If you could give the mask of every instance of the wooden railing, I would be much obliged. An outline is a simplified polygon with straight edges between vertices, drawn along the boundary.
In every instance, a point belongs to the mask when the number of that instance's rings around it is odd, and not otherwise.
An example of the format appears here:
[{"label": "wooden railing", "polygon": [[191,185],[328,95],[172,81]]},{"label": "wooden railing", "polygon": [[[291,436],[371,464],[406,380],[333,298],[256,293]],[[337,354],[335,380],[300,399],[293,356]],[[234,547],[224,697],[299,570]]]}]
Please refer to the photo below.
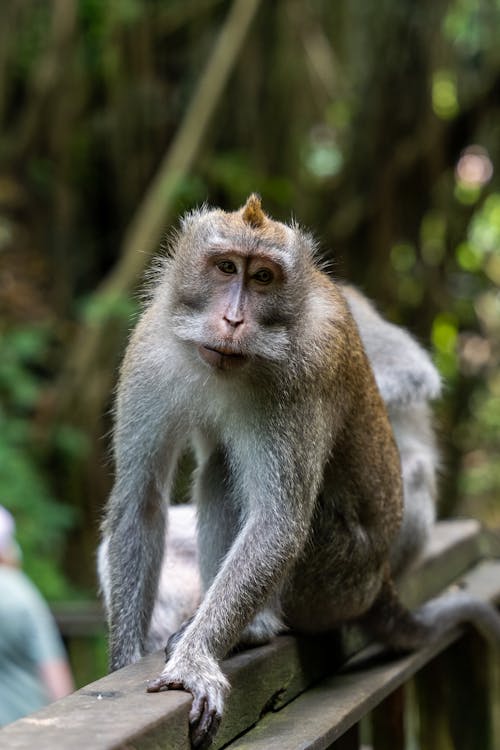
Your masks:
[{"label": "wooden railing", "polygon": [[[498,703],[499,659],[497,653],[470,631],[458,628],[422,650],[400,658],[390,658],[379,648],[364,643],[352,627],[329,637],[301,638],[282,636],[269,645],[240,653],[226,660],[223,666],[232,686],[226,712],[214,745],[214,750],[229,745],[232,750],[319,750],[323,749],[354,750],[364,745],[378,750],[401,750],[408,747],[424,750],[498,750],[500,746],[500,709]],[[1,749],[73,750],[123,748],[127,750],[188,750],[188,714],[191,696],[178,690],[146,695],[146,683],[162,669],[162,653],[157,653],[82,688],[70,696],[0,730]],[[399,585],[403,600],[412,607],[454,583],[485,600],[500,602],[500,539],[472,520],[439,523],[424,559]]]}]

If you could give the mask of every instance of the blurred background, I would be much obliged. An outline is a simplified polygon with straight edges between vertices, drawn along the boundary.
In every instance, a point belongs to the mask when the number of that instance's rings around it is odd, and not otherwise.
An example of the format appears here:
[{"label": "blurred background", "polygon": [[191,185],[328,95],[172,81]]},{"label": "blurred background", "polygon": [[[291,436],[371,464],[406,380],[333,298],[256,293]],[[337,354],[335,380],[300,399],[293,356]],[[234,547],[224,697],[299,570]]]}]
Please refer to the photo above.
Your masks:
[{"label": "blurred background", "polygon": [[92,602],[96,599],[94,563],[98,524],[113,475],[109,457],[110,409],[118,365],[137,312],[144,269],[181,212],[205,201],[233,211],[254,190],[262,195],[265,209],[277,219],[295,219],[314,231],[335,275],[358,284],[390,319],[408,327],[431,351],[446,383],[436,414],[443,455],[440,515],[471,515],[500,527],[500,0],[335,0],[107,0],[3,0],[0,13],[0,501],[15,515],[26,571],[54,607],[66,638],[77,683],[81,685],[106,671],[103,626]]}]

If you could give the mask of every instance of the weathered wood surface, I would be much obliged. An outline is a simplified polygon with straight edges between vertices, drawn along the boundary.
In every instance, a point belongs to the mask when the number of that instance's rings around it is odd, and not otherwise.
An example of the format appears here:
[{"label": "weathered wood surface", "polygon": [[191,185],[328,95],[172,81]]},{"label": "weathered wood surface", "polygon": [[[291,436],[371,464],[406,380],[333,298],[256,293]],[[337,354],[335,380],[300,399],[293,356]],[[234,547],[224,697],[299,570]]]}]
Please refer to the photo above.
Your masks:
[{"label": "weathered wood surface", "polygon": [[400,595],[407,606],[414,607],[423,601],[440,593],[449,584],[456,581],[459,576],[471,568],[480,560],[486,557],[500,557],[500,534],[483,529],[477,520],[465,519],[439,522],[428,545],[424,556],[398,585]]},{"label": "weathered wood surface", "polygon": [[[296,739],[298,727],[309,725],[313,730],[317,719],[305,717],[301,706],[308,705],[314,717],[314,703],[329,704],[327,726],[322,730],[328,742],[314,747],[326,747],[345,729],[456,637],[458,633],[449,635],[438,644],[399,661],[348,674],[337,675],[290,703],[299,694],[345,662],[345,654],[360,646],[355,637],[345,633],[338,637],[305,639],[283,636],[267,646],[241,653],[225,661],[223,667],[233,687],[215,748],[220,747],[256,723],[263,714],[268,713],[257,727],[235,743],[234,747],[273,747],[279,744],[267,738],[267,745],[247,744],[260,741],[257,735],[268,727],[271,735],[275,732],[273,721],[286,725],[288,721]],[[190,703],[189,695],[179,691],[145,694],[146,682],[162,669],[162,653],[157,653],[89,685],[70,696],[0,730],[0,747],[15,750],[32,746],[40,750],[56,750],[60,748],[107,750],[122,748],[129,750],[148,750],[159,747],[174,750],[188,750],[187,719]],[[487,555],[500,554],[500,544],[495,536],[485,536],[476,521],[460,521],[439,524],[426,556],[401,586],[404,600],[413,605],[440,591]],[[482,563],[473,573],[467,575],[480,595],[489,599],[500,595],[500,591],[491,591],[490,578],[494,573],[496,586],[500,584],[500,564],[493,561],[487,569]],[[269,711],[290,704],[276,714]],[[310,747],[304,744],[293,744],[289,747]],[[359,708],[353,713],[353,700]],[[299,715],[293,719],[292,711],[298,711]]]},{"label": "weathered wood surface", "polygon": [[[377,664],[376,655],[383,653],[381,649],[369,647],[350,659],[340,672],[323,680],[276,713],[270,713],[252,730],[231,744],[231,750],[267,750],[271,747],[278,747],[282,750],[325,750],[339,737],[390,694],[463,634],[462,628],[451,631],[434,643],[410,655],[393,660],[385,660]],[[485,600],[500,601],[500,561],[482,562],[472,571],[464,576],[461,582],[465,589]]]},{"label": "weathered wood surface", "polygon": [[145,700],[146,678],[157,671],[162,662],[158,655],[147,657],[140,662],[103,678],[77,691],[73,694],[27,717],[9,725],[0,731],[0,748],[12,750],[31,748],[39,750],[102,750],[106,748],[140,748],[144,750],[153,750],[157,748],[170,748],[174,750],[189,750],[188,735],[188,714],[190,703],[189,695],[180,691],[171,692],[166,703]]}]

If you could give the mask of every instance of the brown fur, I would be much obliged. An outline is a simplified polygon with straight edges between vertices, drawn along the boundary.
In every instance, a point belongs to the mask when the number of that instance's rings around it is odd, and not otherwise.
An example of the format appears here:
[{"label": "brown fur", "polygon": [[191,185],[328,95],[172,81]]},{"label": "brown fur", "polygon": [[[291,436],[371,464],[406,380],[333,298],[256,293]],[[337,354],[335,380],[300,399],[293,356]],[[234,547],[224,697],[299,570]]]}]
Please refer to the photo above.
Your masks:
[{"label": "brown fur", "polygon": [[262,209],[260,196],[254,193],[255,194],[250,195],[244,207],[241,209],[243,221],[255,229],[262,227],[266,220],[266,216]]}]

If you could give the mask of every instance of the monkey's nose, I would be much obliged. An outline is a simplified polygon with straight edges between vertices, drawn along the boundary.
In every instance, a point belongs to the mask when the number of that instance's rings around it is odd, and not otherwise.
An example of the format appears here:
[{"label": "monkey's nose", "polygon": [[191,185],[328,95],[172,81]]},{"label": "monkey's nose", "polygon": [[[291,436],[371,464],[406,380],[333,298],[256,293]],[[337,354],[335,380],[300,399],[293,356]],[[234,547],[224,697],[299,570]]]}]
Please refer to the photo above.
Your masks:
[{"label": "monkey's nose", "polygon": [[244,319],[243,315],[226,313],[224,316],[224,320],[227,324],[233,328],[237,328],[244,323]]}]

